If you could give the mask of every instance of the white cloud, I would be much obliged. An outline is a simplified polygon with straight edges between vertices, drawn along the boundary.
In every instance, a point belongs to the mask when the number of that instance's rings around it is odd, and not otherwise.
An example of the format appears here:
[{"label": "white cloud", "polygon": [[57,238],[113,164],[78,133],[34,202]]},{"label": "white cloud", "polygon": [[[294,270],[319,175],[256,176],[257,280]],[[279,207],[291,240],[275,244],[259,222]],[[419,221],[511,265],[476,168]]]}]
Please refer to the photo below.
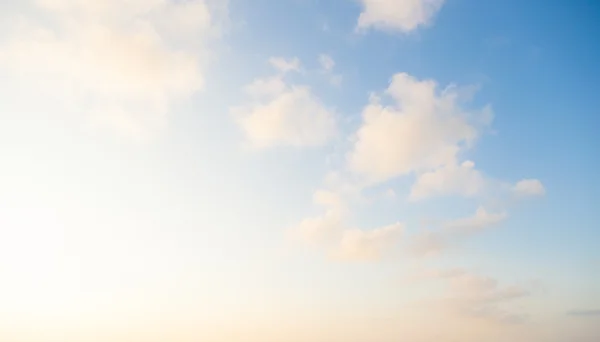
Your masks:
[{"label": "white cloud", "polygon": [[283,73],[292,72],[290,71],[300,72],[301,68],[300,60],[295,57],[289,60],[281,57],[270,57],[269,62],[274,68]]},{"label": "white cloud", "polygon": [[221,2],[214,6],[213,2],[198,0],[179,2],[163,0],[144,1],[134,0],[108,0],[99,2],[79,0],[42,0],[30,2],[28,7],[8,19],[9,27],[0,37],[0,66],[30,93],[48,94],[52,97],[60,96],[76,112],[88,113],[95,122],[110,126],[140,139],[149,137],[164,126],[172,104],[202,89],[204,85],[204,68],[211,54],[209,43],[218,36],[219,25],[225,18],[218,17],[227,2]]},{"label": "white cloud", "polygon": [[543,196],[546,192],[542,182],[536,179],[525,179],[520,181],[515,185],[513,186],[512,190],[514,194],[518,196],[523,197]]},{"label": "white cloud", "polygon": [[358,28],[363,29],[371,27],[378,29],[391,31],[410,32],[425,24],[429,23],[442,6],[445,0],[361,0],[363,8],[358,20]]},{"label": "white cloud", "polygon": [[498,224],[506,219],[508,216],[505,212],[495,213],[490,213],[484,207],[479,207],[473,216],[454,220],[447,221],[444,225],[445,229],[451,232],[458,233],[472,233],[477,232],[494,225]]},{"label": "white cloud", "polygon": [[249,142],[256,148],[264,148],[278,146],[293,146],[297,147],[322,145],[329,141],[336,133],[336,124],[333,112],[324,106],[321,102],[312,92],[308,86],[297,86],[288,84],[279,76],[256,80],[249,85],[245,87],[245,91],[250,97],[250,103],[243,106],[232,108],[232,112],[238,125],[242,128]]},{"label": "white cloud", "polygon": [[391,225],[367,231],[359,229],[349,229],[344,231],[338,247],[333,250],[332,256],[337,259],[353,261],[374,261],[380,259],[391,248],[398,243],[405,226],[401,223]]},{"label": "white cloud", "polygon": [[363,111],[363,123],[356,135],[356,140],[349,157],[350,166],[356,172],[362,174],[375,183],[415,172],[425,172],[439,168],[457,164],[457,155],[478,137],[480,126],[491,123],[491,110],[487,107],[480,111],[470,112],[461,106],[464,96],[463,91],[452,86],[448,87],[440,92],[436,91],[437,85],[431,80],[420,81],[405,73],[395,74],[386,92],[396,103],[395,106],[382,106],[377,96],[372,96],[370,103]]},{"label": "white cloud", "polygon": [[424,173],[419,176],[415,184],[412,186],[409,199],[415,201],[425,199],[433,196],[454,195],[459,195],[467,197],[471,197],[476,196],[482,193],[486,185],[485,179],[481,173],[473,167],[476,165],[471,161],[465,161],[459,166],[452,164],[446,165],[433,171]]}]

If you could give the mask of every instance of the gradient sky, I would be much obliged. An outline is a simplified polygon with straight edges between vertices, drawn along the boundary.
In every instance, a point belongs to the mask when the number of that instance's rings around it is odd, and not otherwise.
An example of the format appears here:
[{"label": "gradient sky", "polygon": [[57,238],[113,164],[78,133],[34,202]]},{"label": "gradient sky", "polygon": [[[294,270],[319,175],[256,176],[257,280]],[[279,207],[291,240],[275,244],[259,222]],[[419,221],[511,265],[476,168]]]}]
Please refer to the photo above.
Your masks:
[{"label": "gradient sky", "polygon": [[590,0],[517,1],[437,0],[100,0],[26,0],[0,3],[0,340],[14,342],[82,341],[349,342],[377,341],[438,342],[592,342],[600,340],[600,182],[599,115],[600,5]]}]

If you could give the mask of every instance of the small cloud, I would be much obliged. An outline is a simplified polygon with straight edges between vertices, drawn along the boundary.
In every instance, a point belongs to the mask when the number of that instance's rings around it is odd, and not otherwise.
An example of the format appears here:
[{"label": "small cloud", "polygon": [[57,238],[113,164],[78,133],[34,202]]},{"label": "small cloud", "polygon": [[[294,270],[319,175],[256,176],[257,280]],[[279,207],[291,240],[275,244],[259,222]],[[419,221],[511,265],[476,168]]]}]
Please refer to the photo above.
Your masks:
[{"label": "small cloud", "polygon": [[358,19],[357,29],[361,29],[374,28],[387,31],[397,31],[405,33],[411,32],[421,26],[429,23],[442,6],[445,0],[413,0],[409,1],[387,0],[361,0],[363,8]]},{"label": "small cloud", "polygon": [[280,57],[270,57],[269,62],[274,68],[283,73],[286,73],[291,71],[300,72],[301,68],[301,64],[299,58],[295,57],[291,59],[287,59]]},{"label": "small cloud", "polygon": [[543,186],[542,182],[537,179],[524,179],[515,184],[512,188],[512,192],[519,197],[528,197],[541,196],[545,195],[546,191],[544,186]]},{"label": "small cloud", "polygon": [[[280,74],[272,77],[257,79],[250,84],[244,87],[244,91],[250,98],[246,105],[231,108],[231,113],[238,124],[242,129],[251,145],[256,148],[265,148],[277,146],[288,146],[301,147],[320,146],[328,142],[336,134],[336,122],[333,112],[322,104],[319,98],[315,96],[310,87],[287,84]],[[299,70],[300,62],[296,59],[289,61],[279,58],[271,58],[270,62],[280,71],[284,73],[293,70]]]}]

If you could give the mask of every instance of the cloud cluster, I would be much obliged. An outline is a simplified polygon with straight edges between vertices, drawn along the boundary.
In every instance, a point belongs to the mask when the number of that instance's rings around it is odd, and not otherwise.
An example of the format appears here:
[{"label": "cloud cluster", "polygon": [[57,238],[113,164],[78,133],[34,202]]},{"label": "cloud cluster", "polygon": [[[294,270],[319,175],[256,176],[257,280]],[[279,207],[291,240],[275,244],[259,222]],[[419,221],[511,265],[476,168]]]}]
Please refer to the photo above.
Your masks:
[{"label": "cloud cluster", "polygon": [[293,85],[285,80],[286,73],[301,70],[300,61],[296,58],[289,60],[281,58],[270,58],[270,64],[280,72],[273,77],[257,79],[245,87],[245,91],[248,96],[248,103],[231,109],[231,113],[245,134],[250,144],[256,148],[266,148],[278,146],[292,146],[296,147],[319,146],[329,141],[336,134],[336,123],[333,111],[324,106],[318,97],[314,95],[310,87],[305,85]]},{"label": "cloud cluster", "polygon": [[414,30],[421,26],[429,23],[435,15],[441,8],[445,0],[359,0],[362,4],[363,9],[358,19],[358,29],[364,29],[372,27],[378,29],[389,31],[398,31],[406,33]]},{"label": "cloud cluster", "polygon": [[[473,108],[469,104],[476,92],[477,87],[459,87],[452,84],[440,89],[436,81],[430,79],[420,80],[406,73],[397,73],[392,77],[389,85],[382,95],[372,94],[369,103],[362,111],[362,123],[355,134],[352,146],[347,156],[348,168],[363,179],[365,186],[377,185],[400,177],[413,176],[417,178],[410,190],[408,199],[414,203],[434,197],[458,196],[462,197],[481,198],[493,193],[502,195],[511,194],[520,198],[545,195],[544,185],[538,179],[524,179],[513,185],[489,177],[475,167],[475,161],[462,158],[491,125],[494,115],[491,106],[487,105],[479,108]],[[388,105],[382,104],[385,99],[392,100]]]},{"label": "cloud cluster", "polygon": [[[348,209],[342,210],[339,204],[360,198],[363,191],[399,178],[415,177],[407,198],[411,202],[421,202],[433,197],[449,196],[473,198],[478,200],[489,197],[511,195],[518,197],[540,196],[545,193],[543,184],[538,179],[526,179],[511,185],[488,177],[475,167],[475,163],[470,160],[461,160],[492,122],[493,114],[490,106],[472,109],[467,105],[477,89],[470,87],[459,87],[452,85],[440,89],[435,81],[418,79],[405,73],[398,73],[393,76],[383,96],[373,94],[362,113],[362,122],[352,137],[344,169],[333,172],[326,179],[327,190],[336,196],[338,205],[329,208],[324,215],[303,220],[295,229],[306,232],[302,236],[309,237],[313,244],[323,242],[322,237],[327,236],[330,243],[336,239],[342,242],[333,255],[341,259],[378,259],[378,250],[392,248],[398,240],[399,225],[394,225],[395,229],[380,228],[369,232],[344,228],[344,214]],[[481,204],[471,216],[443,221],[435,230],[416,234],[407,239],[407,251],[414,256],[435,256],[446,250],[449,244],[459,239],[471,236],[501,223],[507,219],[508,213],[501,209],[491,211]],[[280,83],[272,80],[259,83],[269,89],[284,89]],[[382,104],[384,96],[391,100],[390,104]],[[388,192],[396,194],[396,190],[388,188]]]},{"label": "cloud cluster", "polygon": [[219,35],[221,25],[226,19],[226,1],[195,0],[185,1],[154,0],[150,1],[126,0],[87,1],[83,0],[31,0],[23,4],[23,9],[7,18],[7,28],[0,37],[0,68],[22,84],[28,93],[37,93],[39,99],[46,95],[68,103],[74,112],[83,112],[96,124],[109,127],[138,140],[145,140],[164,127],[172,104],[202,89],[204,84],[204,68],[211,55],[210,45]]}]

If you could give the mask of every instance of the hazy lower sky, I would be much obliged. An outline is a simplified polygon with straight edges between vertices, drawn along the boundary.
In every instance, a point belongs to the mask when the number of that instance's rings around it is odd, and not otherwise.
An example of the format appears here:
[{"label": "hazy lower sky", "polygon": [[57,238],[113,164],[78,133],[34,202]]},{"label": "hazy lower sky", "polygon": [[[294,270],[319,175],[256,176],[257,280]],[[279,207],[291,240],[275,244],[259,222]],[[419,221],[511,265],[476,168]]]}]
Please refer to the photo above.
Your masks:
[{"label": "hazy lower sky", "polygon": [[600,158],[599,117],[600,3],[581,0],[55,0],[0,1],[0,340],[10,342],[483,342],[600,342]]}]

